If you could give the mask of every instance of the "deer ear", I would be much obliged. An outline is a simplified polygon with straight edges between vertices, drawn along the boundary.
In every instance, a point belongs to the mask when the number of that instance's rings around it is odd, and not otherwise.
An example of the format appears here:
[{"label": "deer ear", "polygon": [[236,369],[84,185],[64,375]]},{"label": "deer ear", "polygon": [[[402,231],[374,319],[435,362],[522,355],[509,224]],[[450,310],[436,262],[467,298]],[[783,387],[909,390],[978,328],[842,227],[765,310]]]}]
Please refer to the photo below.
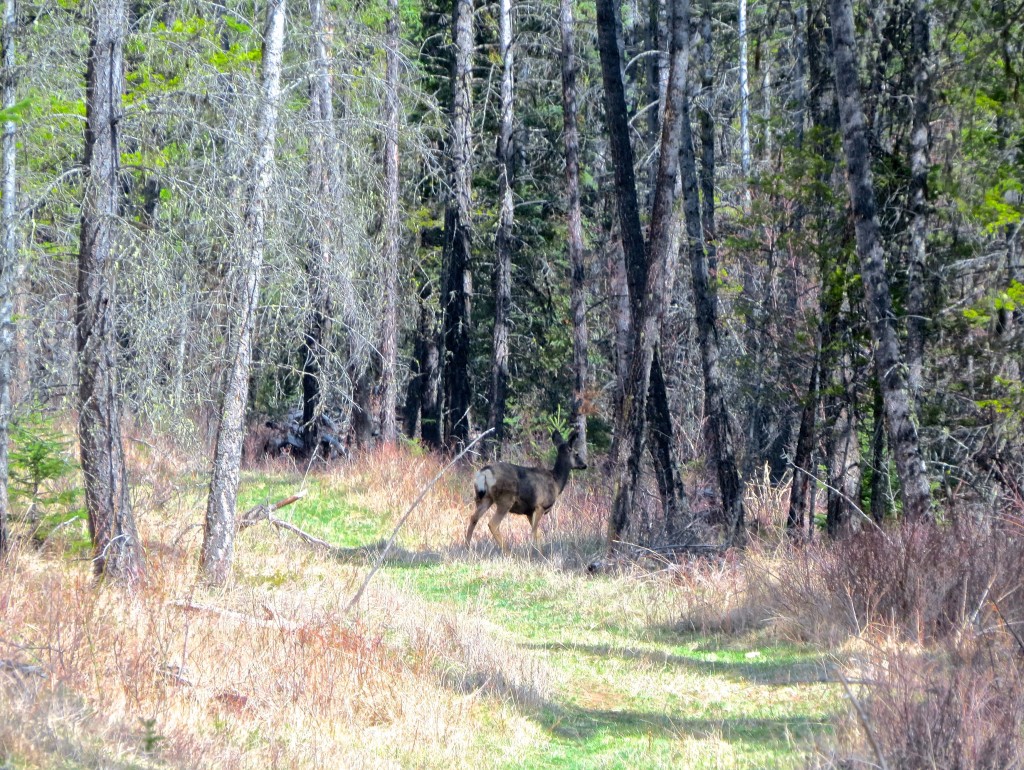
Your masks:
[{"label": "deer ear", "polygon": [[560,432],[557,429],[552,432],[551,437],[552,441],[556,447],[559,447],[565,443],[562,436]]},{"label": "deer ear", "polygon": [[570,434],[568,438],[566,439],[566,443],[571,446],[575,445],[578,438],[578,430],[573,430]]}]

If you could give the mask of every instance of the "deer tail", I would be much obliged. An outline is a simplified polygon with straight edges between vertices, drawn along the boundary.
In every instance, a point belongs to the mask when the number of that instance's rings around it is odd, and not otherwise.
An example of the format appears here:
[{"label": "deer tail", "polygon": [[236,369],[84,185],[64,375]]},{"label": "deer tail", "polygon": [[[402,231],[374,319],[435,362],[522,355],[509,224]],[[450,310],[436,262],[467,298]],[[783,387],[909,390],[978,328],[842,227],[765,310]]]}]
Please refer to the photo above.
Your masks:
[{"label": "deer tail", "polygon": [[481,500],[495,484],[495,477],[493,469],[489,466],[485,466],[476,473],[474,480],[477,501]]}]

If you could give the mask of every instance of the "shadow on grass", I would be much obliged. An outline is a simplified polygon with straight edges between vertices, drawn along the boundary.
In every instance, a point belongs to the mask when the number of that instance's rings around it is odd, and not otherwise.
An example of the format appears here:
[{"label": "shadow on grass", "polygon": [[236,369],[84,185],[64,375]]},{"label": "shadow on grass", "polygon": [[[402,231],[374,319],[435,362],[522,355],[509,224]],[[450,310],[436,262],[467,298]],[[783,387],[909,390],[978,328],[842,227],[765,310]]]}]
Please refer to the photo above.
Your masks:
[{"label": "shadow on grass", "polygon": [[534,716],[537,722],[554,736],[566,740],[586,742],[599,735],[623,737],[657,735],[669,738],[719,736],[727,740],[742,742],[761,747],[774,744],[789,745],[793,738],[810,739],[832,729],[830,723],[811,720],[804,717],[780,718],[746,718],[742,717],[712,718],[673,717],[665,713],[627,710],[588,709],[575,706],[550,705]]},{"label": "shadow on grass", "polygon": [[834,681],[828,677],[825,656],[817,656],[807,661],[759,661],[739,662],[724,660],[710,661],[638,646],[619,646],[604,644],[583,644],[541,643],[523,645],[528,649],[534,649],[552,652],[570,652],[598,657],[638,661],[659,666],[684,668],[707,674],[716,674],[760,685],[788,685],[826,683]]},{"label": "shadow on grass", "polygon": [[[407,567],[417,567],[438,565],[442,560],[442,553],[429,551],[412,550],[393,545],[387,553],[384,560],[384,566]],[[331,550],[331,557],[343,563],[372,564],[378,560],[386,545],[386,540],[381,540],[375,543],[356,547],[336,547]]]}]

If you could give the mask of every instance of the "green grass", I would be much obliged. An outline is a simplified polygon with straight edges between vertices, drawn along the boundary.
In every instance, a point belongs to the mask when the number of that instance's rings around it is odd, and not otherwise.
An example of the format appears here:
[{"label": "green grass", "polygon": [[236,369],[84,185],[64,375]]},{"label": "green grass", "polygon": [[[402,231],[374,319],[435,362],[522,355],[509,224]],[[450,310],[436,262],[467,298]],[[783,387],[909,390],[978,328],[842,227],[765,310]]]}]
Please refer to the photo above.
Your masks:
[{"label": "green grass", "polygon": [[[327,487],[320,479],[313,478],[306,481],[307,496],[275,513],[276,516],[296,525],[305,531],[341,547],[354,548],[374,542],[385,532],[391,519],[371,510],[349,504],[343,495]],[[265,502],[273,503],[295,494],[301,480],[299,477],[268,477],[263,474],[243,474],[237,508],[241,512]]]},{"label": "green grass", "polygon": [[[673,598],[656,592],[670,590],[663,584],[559,570],[529,554],[484,559],[458,550],[434,560],[388,565],[379,577],[441,609],[478,617],[498,626],[518,649],[541,658],[557,680],[544,702],[519,709],[534,735],[530,750],[509,756],[501,729],[478,735],[478,754],[488,766],[514,768],[767,768],[803,766],[815,740],[829,740],[831,717],[841,709],[840,695],[833,685],[822,682],[825,658],[819,650],[778,643],[759,634],[700,636],[674,627]],[[393,517],[347,503],[344,489],[328,488],[313,478],[306,497],[278,514],[309,532],[346,548],[374,545],[391,530]],[[240,510],[293,495],[298,479],[245,477],[239,501]]]},{"label": "green grass", "polygon": [[666,767],[751,768],[802,766],[813,739],[830,734],[829,720],[840,705],[835,687],[821,682],[825,659],[817,650],[759,640],[756,636],[700,636],[649,623],[642,614],[629,613],[629,601],[615,596],[622,589],[623,578],[586,578],[520,563],[513,558],[471,563],[452,561],[392,572],[395,582],[429,601],[481,615],[506,630],[522,648],[540,654],[564,679],[551,701],[527,715],[541,727],[544,738],[528,754],[505,766],[528,768],[601,768]]}]

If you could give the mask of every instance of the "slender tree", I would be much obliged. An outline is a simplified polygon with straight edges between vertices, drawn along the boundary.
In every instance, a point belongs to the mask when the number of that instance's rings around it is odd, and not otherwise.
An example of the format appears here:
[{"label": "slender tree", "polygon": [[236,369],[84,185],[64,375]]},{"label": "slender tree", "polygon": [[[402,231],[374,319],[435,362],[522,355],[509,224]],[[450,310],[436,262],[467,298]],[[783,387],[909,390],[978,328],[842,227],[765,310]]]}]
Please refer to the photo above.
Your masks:
[{"label": "slender tree", "polygon": [[[616,428],[628,445],[628,455],[613,458],[615,495],[609,526],[609,544],[621,538],[635,504],[643,455],[647,448],[648,393],[651,386],[651,374],[661,322],[667,305],[666,277],[673,238],[674,191],[678,168],[688,57],[688,0],[673,0],[670,5],[670,30],[669,77],[660,146],[658,171],[648,245],[641,236],[618,42],[618,31],[614,3],[602,0],[597,4],[599,43],[605,92],[605,108],[615,167],[616,188],[627,268],[627,280],[630,296],[632,332],[628,374],[623,390],[623,405]],[[667,501],[666,514],[670,521],[675,517],[675,502]],[[672,427],[669,423],[656,426],[671,441]],[[683,494],[681,485],[672,487],[673,492]]]},{"label": "slender tree", "polygon": [[320,446],[320,428],[324,407],[324,380],[333,311],[331,272],[337,238],[333,204],[338,197],[337,164],[337,145],[334,128],[333,83],[327,28],[322,0],[309,0],[313,70],[310,79],[310,148],[308,166],[310,193],[312,200],[309,245],[306,257],[306,279],[309,295],[309,303],[300,353],[301,368],[303,445],[310,456]]},{"label": "slender tree", "polygon": [[472,0],[454,0],[452,29],[455,53],[451,71],[452,91],[448,150],[450,174],[450,196],[445,210],[444,243],[442,261],[442,354],[440,360],[442,375],[444,438],[449,445],[464,443],[469,436],[472,387],[470,377],[470,349],[472,280],[471,266],[472,204],[471,180],[472,172],[472,64],[474,44]]},{"label": "slender tree", "polygon": [[499,0],[499,54],[502,64],[499,131],[496,150],[498,182],[499,218],[495,241],[495,258],[493,276],[494,303],[495,301],[491,375],[489,426],[494,431],[488,441],[496,448],[496,456],[500,456],[504,437],[504,428],[509,372],[509,323],[511,311],[511,282],[514,216],[513,197],[513,134],[514,56],[512,42],[511,0]]},{"label": "slender tree", "polygon": [[874,358],[885,407],[886,421],[896,467],[900,480],[904,514],[909,520],[930,516],[930,490],[922,457],[897,334],[882,240],[879,227],[866,131],[867,125],[861,104],[852,0],[829,0],[830,15],[841,130],[847,166],[847,180],[852,205],[858,254],[874,348]]},{"label": "slender tree", "polygon": [[240,256],[234,296],[236,317],[230,345],[229,370],[217,435],[213,472],[207,506],[201,564],[205,579],[216,586],[227,582],[232,564],[236,523],[236,503],[244,435],[244,422],[248,393],[252,340],[255,323],[265,242],[265,217],[273,174],[274,148],[281,91],[280,83],[283,54],[286,0],[269,0],[262,53],[261,97],[257,121],[256,150],[249,171],[248,190],[238,246]]},{"label": "slender tree", "polygon": [[400,63],[399,59],[400,31],[400,10],[398,0],[388,0],[388,17],[386,29],[386,59],[384,121],[384,163],[385,193],[383,266],[384,270],[384,308],[381,341],[383,403],[381,418],[381,433],[384,441],[392,443],[397,440],[398,374],[398,321],[397,314],[399,295],[399,135],[401,112],[399,93]]},{"label": "slender tree", "polygon": [[[14,332],[13,313],[14,295],[20,270],[18,255],[18,218],[16,204],[16,123],[9,119],[2,124],[2,215],[2,251],[0,255],[0,558],[9,548],[8,521],[9,496],[8,491],[8,437],[12,411],[10,390],[13,374]],[[2,106],[5,111],[13,110],[16,102],[15,26],[17,17],[15,0],[5,0],[3,26],[0,41],[2,49],[2,84]]]},{"label": "slender tree", "polygon": [[924,385],[923,374],[926,323],[925,310],[925,282],[927,222],[927,181],[930,164],[930,143],[931,78],[930,5],[929,0],[914,0],[912,31],[914,100],[910,148],[910,172],[909,209],[911,218],[910,227],[910,251],[907,266],[907,329],[906,348],[908,388],[915,399],[919,399]]},{"label": "slender tree", "polygon": [[76,321],[79,368],[79,438],[89,526],[95,550],[94,572],[131,583],[138,579],[142,569],[142,552],[131,508],[121,431],[121,408],[117,374],[117,350],[113,301],[118,205],[122,195],[119,174],[119,140],[124,82],[123,44],[127,23],[127,9],[124,0],[103,0],[94,6],[88,56],[86,102],[85,166],[86,174],[81,216]]},{"label": "slender tree", "polygon": [[[745,539],[745,518],[740,478],[735,458],[733,436],[719,362],[720,354],[717,289],[716,234],[714,204],[715,167],[713,124],[708,120],[702,121],[702,165],[698,178],[690,115],[690,101],[688,93],[681,104],[682,121],[679,164],[682,181],[684,218],[686,226],[698,339],[704,381],[705,409],[724,514],[732,542],[739,544]],[[704,27],[705,45],[711,47],[711,26],[708,22]]]},{"label": "slender tree", "polygon": [[588,349],[589,339],[586,312],[585,282],[586,268],[584,251],[582,214],[580,198],[579,137],[577,99],[577,80],[578,64],[575,48],[575,26],[572,0],[560,0],[561,64],[563,120],[563,133],[565,145],[565,174],[567,205],[567,240],[570,270],[570,301],[573,335],[573,389],[570,420],[571,428],[578,433],[577,445],[585,461],[587,457],[586,415],[583,410],[588,374]]}]

